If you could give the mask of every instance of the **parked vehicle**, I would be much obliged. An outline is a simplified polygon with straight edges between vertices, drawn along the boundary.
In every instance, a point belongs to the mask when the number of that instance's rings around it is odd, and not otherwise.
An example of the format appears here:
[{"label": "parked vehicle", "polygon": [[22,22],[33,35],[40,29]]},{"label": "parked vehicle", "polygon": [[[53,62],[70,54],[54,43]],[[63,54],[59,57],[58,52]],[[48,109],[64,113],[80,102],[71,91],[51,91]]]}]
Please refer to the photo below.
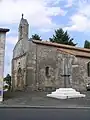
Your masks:
[{"label": "parked vehicle", "polygon": [[90,84],[89,82],[86,86],[87,91],[90,90]]}]

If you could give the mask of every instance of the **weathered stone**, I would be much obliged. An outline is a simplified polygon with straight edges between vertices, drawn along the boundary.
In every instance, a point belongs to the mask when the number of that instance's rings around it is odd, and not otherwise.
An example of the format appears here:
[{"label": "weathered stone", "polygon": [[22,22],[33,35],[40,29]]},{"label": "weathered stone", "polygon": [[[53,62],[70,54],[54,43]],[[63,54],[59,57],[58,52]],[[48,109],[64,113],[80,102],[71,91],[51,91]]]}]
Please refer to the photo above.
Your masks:
[{"label": "weathered stone", "polygon": [[[21,68],[24,69],[25,69],[23,80],[24,82],[24,86],[30,87],[33,90],[44,90],[49,89],[49,91],[56,88],[65,87],[65,83],[66,83],[66,87],[70,87],[74,88],[78,90],[85,90],[86,88],[86,84],[90,81],[90,77],[88,77],[87,70],[87,64],[90,60],[90,51],[69,46],[57,45],[56,47],[56,44],[47,42],[36,42],[33,40],[28,40],[28,25],[25,19],[23,24],[23,19],[19,27],[21,27],[22,25],[23,28],[21,32],[21,28],[19,28],[19,39],[13,51],[12,70],[12,78],[13,88],[16,89],[18,88],[16,87],[17,81],[17,71],[19,61],[21,64]],[[46,69],[48,66],[48,72],[47,70],[48,75],[46,75]],[[81,55],[82,54],[84,54],[85,58]],[[80,51],[83,52],[80,54]],[[60,49],[59,51],[57,50]],[[66,79],[64,78],[67,77]],[[66,77],[65,75],[66,73]]]},{"label": "weathered stone", "polygon": [[10,31],[8,30],[10,29],[6,29],[0,28],[0,101],[4,100],[3,99],[3,84],[4,70],[4,62],[5,50],[5,46],[6,36],[6,32]]}]

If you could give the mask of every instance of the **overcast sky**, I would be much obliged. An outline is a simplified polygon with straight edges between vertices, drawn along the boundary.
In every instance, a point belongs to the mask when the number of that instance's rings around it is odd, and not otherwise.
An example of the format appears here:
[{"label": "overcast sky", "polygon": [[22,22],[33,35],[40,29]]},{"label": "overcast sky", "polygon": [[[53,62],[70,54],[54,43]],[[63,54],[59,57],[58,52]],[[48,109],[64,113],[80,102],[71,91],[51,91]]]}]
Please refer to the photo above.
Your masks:
[{"label": "overcast sky", "polygon": [[81,47],[83,47],[85,39],[90,40],[90,0],[0,0],[0,27],[2,27],[9,28],[11,32],[7,33],[6,43],[5,58],[5,71],[4,75],[11,72],[11,67],[12,51],[15,45],[18,40],[18,27],[21,17],[22,12],[24,14],[24,18],[28,20],[29,26],[29,38],[32,34],[36,33],[40,35],[44,40],[48,40],[49,36],[50,38],[54,32],[54,30],[61,27],[65,30],[68,30],[70,36],[74,38],[74,42],[79,44],[76,46]]}]

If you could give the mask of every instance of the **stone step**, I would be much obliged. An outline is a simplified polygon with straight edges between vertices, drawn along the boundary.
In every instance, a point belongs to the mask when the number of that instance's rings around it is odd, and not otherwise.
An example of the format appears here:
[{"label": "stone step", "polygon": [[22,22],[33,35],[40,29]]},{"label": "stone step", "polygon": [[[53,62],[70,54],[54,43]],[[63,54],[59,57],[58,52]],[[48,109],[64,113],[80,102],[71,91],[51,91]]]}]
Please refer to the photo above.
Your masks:
[{"label": "stone step", "polygon": [[61,88],[59,89],[58,89],[54,92],[50,93],[52,94],[47,94],[47,97],[51,97],[61,99],[74,98],[81,97],[85,97],[85,95],[84,94],[80,94],[80,92],[78,92],[75,90],[71,88]]}]

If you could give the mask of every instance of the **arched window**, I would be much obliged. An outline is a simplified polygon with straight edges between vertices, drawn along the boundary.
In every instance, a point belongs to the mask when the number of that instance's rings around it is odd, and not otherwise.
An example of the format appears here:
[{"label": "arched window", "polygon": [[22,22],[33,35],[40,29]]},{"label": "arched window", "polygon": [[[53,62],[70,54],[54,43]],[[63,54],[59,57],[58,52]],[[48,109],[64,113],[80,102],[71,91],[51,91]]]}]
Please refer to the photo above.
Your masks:
[{"label": "arched window", "polygon": [[46,76],[49,76],[49,67],[47,65],[46,70]]},{"label": "arched window", "polygon": [[88,62],[87,67],[88,77],[90,77],[90,62]]}]

